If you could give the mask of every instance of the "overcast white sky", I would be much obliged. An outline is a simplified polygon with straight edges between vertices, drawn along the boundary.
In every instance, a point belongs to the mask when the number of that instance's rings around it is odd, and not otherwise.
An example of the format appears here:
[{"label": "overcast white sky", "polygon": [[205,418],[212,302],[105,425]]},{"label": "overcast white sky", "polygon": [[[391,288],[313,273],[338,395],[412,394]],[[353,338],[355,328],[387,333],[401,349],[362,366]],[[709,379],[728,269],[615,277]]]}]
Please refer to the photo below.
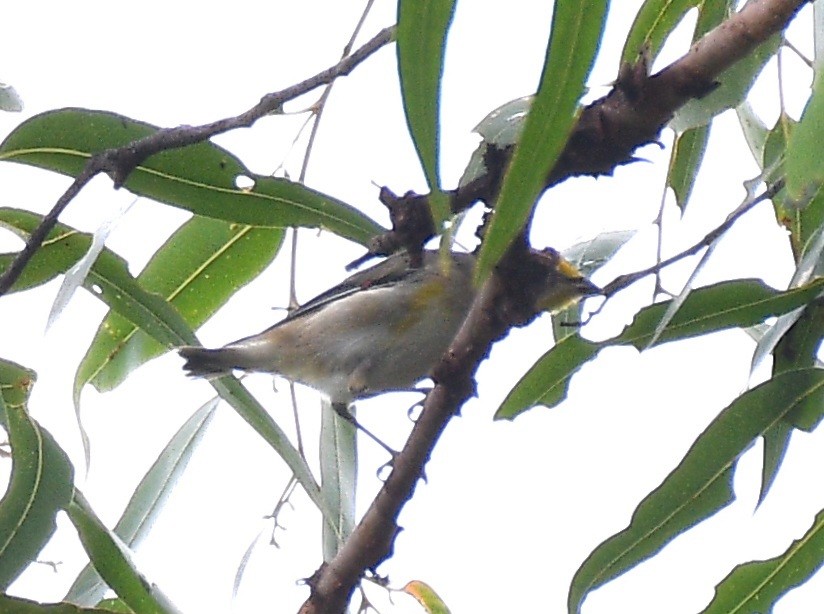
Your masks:
[{"label": "overcast white sky", "polygon": [[[627,347],[605,352],[574,379],[569,400],[553,410],[536,409],[512,423],[493,423],[490,418],[509,387],[548,346],[552,330],[546,317],[499,344],[479,373],[479,394],[451,424],[427,468],[428,478],[404,512],[394,558],[379,569],[399,587],[413,578],[430,582],[455,612],[563,611],[569,579],[593,547],[627,525],[635,505],[669,473],[709,421],[747,386],[751,339],[733,331],[639,353]],[[297,2],[243,0],[232,4],[146,1],[134,6],[96,0],[76,3],[49,1],[21,3],[2,9],[6,26],[0,45],[0,81],[15,85],[27,106],[24,115],[0,114],[0,134],[5,135],[26,116],[65,105],[104,109],[165,126],[200,123],[244,111],[263,95],[303,79],[337,61],[365,2],[321,0]],[[236,601],[231,601],[232,578],[244,552],[261,530],[288,477],[283,464],[227,406],[222,408],[165,512],[137,556],[142,569],[186,612],[295,611],[308,592],[295,581],[311,574],[320,562],[319,516],[301,493],[282,519],[289,530],[279,533],[280,548],[258,547]],[[795,437],[792,452],[766,503],[755,513],[760,446],[743,457],[736,475],[737,502],[666,548],[658,557],[590,595],[583,612],[685,613],[702,610],[717,583],[739,562],[776,555],[801,534],[824,503],[824,493],[805,490],[801,470],[824,462],[822,434]],[[443,100],[443,176],[447,186],[456,182],[478,138],[470,131],[493,107],[535,90],[549,23],[551,2],[514,1],[459,4],[450,41]],[[426,187],[404,125],[394,68],[394,49],[385,49],[339,83],[332,93],[309,169],[308,183],[385,220],[373,181],[399,192]],[[113,525],[137,482],[174,431],[213,392],[207,384],[185,379],[177,356],[167,355],[145,366],[113,393],[84,392],[83,418],[92,440],[92,465],[87,479],[79,472],[78,483],[102,518]],[[0,300],[0,354],[39,372],[31,409],[81,467],[82,455],[71,403],[72,374],[106,309],[89,296],[79,294],[53,329],[43,332],[57,283]],[[599,283],[648,264],[655,255],[652,221],[658,208],[668,152],[649,146],[641,154],[651,161],[618,170],[614,178],[570,180],[546,197],[536,222],[535,245],[562,248],[606,230],[641,229],[638,238],[594,279]],[[668,254],[692,243],[743,199],[741,181],[757,172],[730,116],[720,119],[692,204],[683,221],[671,210],[666,217]],[[776,260],[771,247],[784,241],[766,204],[747,216],[720,248],[702,280],[755,276],[781,287],[792,273],[789,253]],[[220,344],[270,326],[287,300],[287,259],[281,258],[201,330],[204,344]],[[304,116],[269,118],[254,128],[217,138],[258,173],[272,172],[283,162],[296,177],[303,151],[288,149]],[[109,239],[108,246],[128,258],[135,273],[185,214],[140,199]],[[66,519],[41,558],[62,561],[57,573],[44,566],[33,567],[13,587],[16,595],[58,601],[86,561]],[[323,266],[299,280],[298,293],[304,301],[338,280],[362,248],[308,231],[301,234],[301,263],[310,265],[321,249]],[[68,181],[18,165],[0,164],[0,204],[47,212]],[[71,206],[62,220],[90,232],[133,196],[114,192],[102,177]],[[364,403],[358,417],[392,445],[400,446],[408,429],[407,400],[385,397]],[[625,293],[587,327],[586,336],[599,339],[617,333],[649,295],[648,284]],[[604,87],[615,77],[621,41],[640,2],[621,2],[609,25],[617,32],[602,55],[590,84]],[[289,395],[272,391],[271,379],[258,374],[246,382],[283,425],[289,425]],[[814,612],[824,597],[824,583],[818,579],[781,602],[776,614]],[[386,458],[366,441],[362,448],[361,500],[365,506],[379,486],[373,472]],[[311,391],[301,391],[304,437],[311,445],[316,439],[320,403]],[[394,3],[378,0],[360,42],[394,21]],[[6,233],[0,233],[1,251],[20,246]],[[759,92],[774,95],[774,67]],[[664,279],[674,286],[688,271],[683,267]],[[758,109],[774,122],[775,101]]]}]

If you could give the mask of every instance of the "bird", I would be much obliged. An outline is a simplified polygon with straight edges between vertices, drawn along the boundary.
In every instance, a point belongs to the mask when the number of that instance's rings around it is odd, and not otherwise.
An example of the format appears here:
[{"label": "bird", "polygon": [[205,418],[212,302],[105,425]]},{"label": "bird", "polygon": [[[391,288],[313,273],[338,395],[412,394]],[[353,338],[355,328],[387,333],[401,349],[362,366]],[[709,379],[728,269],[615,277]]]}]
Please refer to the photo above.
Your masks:
[{"label": "bird", "polygon": [[[237,370],[274,373],[309,386],[324,395],[337,407],[346,407],[356,400],[393,390],[407,390],[427,376],[444,353],[463,322],[476,295],[473,281],[475,257],[470,253],[423,250],[421,267],[414,267],[407,252],[397,253],[376,265],[352,275],[336,286],[312,299],[266,330],[214,349],[185,345],[177,350],[185,360],[184,369],[190,376],[212,378]],[[600,293],[600,289],[584,277],[574,266],[552,250],[557,257],[538,305],[545,309],[555,311],[585,296]]]}]

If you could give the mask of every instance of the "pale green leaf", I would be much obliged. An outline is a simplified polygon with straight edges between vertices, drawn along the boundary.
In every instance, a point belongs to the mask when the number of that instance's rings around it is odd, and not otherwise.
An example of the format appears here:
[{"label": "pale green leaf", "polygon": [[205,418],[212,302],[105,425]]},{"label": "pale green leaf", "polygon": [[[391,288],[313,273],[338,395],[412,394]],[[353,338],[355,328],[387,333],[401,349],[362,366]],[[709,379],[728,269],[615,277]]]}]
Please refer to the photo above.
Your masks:
[{"label": "pale green leaf", "polygon": [[555,4],[547,53],[538,90],[525,123],[524,129],[505,176],[495,208],[495,214],[487,230],[479,257],[478,276],[484,278],[498,261],[526,223],[538,197],[546,185],[548,175],[562,151],[577,118],[578,103],[581,96],[603,33],[607,4],[604,0],[583,3],[573,2]]},{"label": "pale green leaf", "polygon": [[406,119],[417,151],[430,187],[430,204],[437,228],[448,216],[448,204],[445,196],[441,191],[439,163],[439,136],[440,92],[447,33],[454,13],[455,0],[400,0],[398,4],[397,31],[398,67]]}]

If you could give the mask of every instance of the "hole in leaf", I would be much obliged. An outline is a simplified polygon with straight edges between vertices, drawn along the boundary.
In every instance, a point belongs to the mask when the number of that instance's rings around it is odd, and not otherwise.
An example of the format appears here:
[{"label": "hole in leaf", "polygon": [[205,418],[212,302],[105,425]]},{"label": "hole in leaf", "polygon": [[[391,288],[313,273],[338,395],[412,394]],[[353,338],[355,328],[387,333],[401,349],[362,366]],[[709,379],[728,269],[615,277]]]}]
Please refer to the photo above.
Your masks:
[{"label": "hole in leaf", "polygon": [[254,188],[255,183],[252,178],[244,175],[238,175],[235,179],[235,184],[238,189],[246,191],[249,191]]}]

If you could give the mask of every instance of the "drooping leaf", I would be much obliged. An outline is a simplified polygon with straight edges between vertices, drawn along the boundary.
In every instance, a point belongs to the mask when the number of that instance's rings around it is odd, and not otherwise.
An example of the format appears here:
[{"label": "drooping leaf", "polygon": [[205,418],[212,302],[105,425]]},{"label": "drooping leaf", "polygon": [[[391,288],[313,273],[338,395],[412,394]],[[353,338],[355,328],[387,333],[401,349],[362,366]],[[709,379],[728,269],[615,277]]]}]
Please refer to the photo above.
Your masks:
[{"label": "drooping leaf", "polygon": [[584,3],[573,2],[557,3],[554,7],[550,37],[540,83],[529,113],[526,118],[524,129],[505,176],[495,208],[495,214],[487,230],[479,257],[478,276],[484,278],[524,226],[546,182],[548,173],[561,153],[576,119],[579,99],[584,91],[584,86],[602,37],[607,3],[601,0]]},{"label": "drooping leaf", "polygon": [[732,612],[739,614],[760,614],[764,612],[772,612],[778,600],[792,589],[805,583],[819,570],[824,562],[824,512],[819,512],[809,530],[800,538],[794,541],[784,553],[771,559],[746,563],[738,566],[716,587],[715,597],[702,614],[726,614]]},{"label": "drooping leaf", "polygon": [[642,49],[647,49],[651,60],[656,58],[667,38],[681,21],[689,10],[703,3],[703,0],[646,0],[639,10],[627,36],[621,56],[621,63],[634,63]]},{"label": "drooping leaf", "polygon": [[538,360],[509,393],[495,414],[495,419],[513,419],[527,409],[539,405],[552,408],[566,398],[571,377],[587,362],[595,357],[600,349],[599,345],[583,339],[578,334],[567,337],[557,342],[553,348]]},{"label": "drooping leaf", "polygon": [[683,214],[693,189],[709,140],[710,126],[706,125],[688,130],[677,137],[675,142],[670,160],[667,179],[667,186],[672,189],[675,195],[677,205]]},{"label": "drooping leaf", "polygon": [[137,568],[132,560],[130,551],[120,539],[105,526],[79,491],[76,491],[67,510],[69,517],[76,529],[81,542],[95,567],[108,585],[135,613],[158,614],[169,614],[177,611],[165,595],[154,585],[149,582]]},{"label": "drooping leaf", "polygon": [[408,126],[430,187],[430,204],[437,228],[448,216],[448,202],[441,190],[439,162],[439,138],[440,92],[447,33],[455,10],[455,0],[400,0],[398,4],[397,33],[397,49],[399,74],[404,107]]},{"label": "drooping leaf", "polygon": [[761,483],[757,505],[761,505],[765,499],[778,473],[789,446],[793,429],[791,424],[784,419],[778,422],[764,434],[763,455],[761,477]]},{"label": "drooping leaf", "polygon": [[[788,190],[781,190],[771,199],[774,207],[777,220],[789,231],[789,239],[795,261],[799,263],[811,240],[824,224],[824,191],[821,184],[810,183],[809,188],[801,198],[794,198]],[[765,170],[766,182],[773,184],[786,174],[786,154],[789,142],[794,139],[793,135],[799,130],[799,124],[786,114],[782,114],[767,135],[764,146],[762,166]]]},{"label": "drooping leaf", "polygon": [[11,448],[12,467],[8,488],[0,503],[0,589],[4,591],[33,561],[55,531],[57,513],[68,506],[73,490],[73,468],[68,458],[51,435],[29,416],[27,408],[28,393],[35,379],[35,373],[8,361],[0,361],[0,411],[4,417]]},{"label": "drooping leaf", "polygon": [[781,43],[781,35],[774,35],[758,46],[744,58],[738,61],[717,77],[718,87],[703,97],[689,101],[678,110],[669,125],[676,132],[681,133],[689,129],[705,125],[724,110],[735,108],[742,103],[757,77],[768,61],[776,54]]},{"label": "drooping leaf", "polygon": [[[195,342],[194,336],[187,324],[169,303],[153,293],[146,291],[132,276],[124,259],[110,250],[103,249],[84,282],[84,287],[114,310],[124,315],[167,346]],[[66,225],[58,223],[50,235],[55,237],[54,243],[68,255],[61,260],[56,259],[51,263],[50,275],[59,268],[55,263],[62,265],[70,261],[76,261],[87,252],[92,240],[89,234],[80,232]],[[6,225],[13,226],[21,236],[27,237],[40,221],[40,216],[32,213],[4,208],[0,213]]]},{"label": "drooping leaf", "polygon": [[812,93],[802,114],[796,129],[792,131],[787,142],[785,165],[788,197],[796,201],[809,199],[809,195],[819,192],[824,182],[824,163],[820,154],[820,136],[824,130],[824,80],[817,74],[813,84]]},{"label": "drooping leaf", "polygon": [[57,294],[54,299],[48,316],[46,328],[51,328],[58,319],[82,285],[94,263],[104,248],[107,239],[118,223],[125,215],[131,207],[134,201],[121,206],[119,210],[113,213],[101,224],[94,231],[89,249],[78,262],[73,265],[65,274]]},{"label": "drooping leaf", "polygon": [[337,414],[328,400],[323,399],[321,433],[319,446],[320,460],[321,488],[323,496],[333,510],[335,521],[334,526],[327,522],[323,523],[322,539],[324,561],[330,562],[351,533],[355,525],[355,511],[358,461],[356,428]]},{"label": "drooping leaf", "polygon": [[[213,417],[219,398],[214,398],[195,412],[173,436],[138,485],[113,530],[114,534],[131,549],[136,549],[151,527],[206,431]],[[90,563],[80,573],[63,599],[83,606],[97,604],[103,596],[107,588],[100,575]]]},{"label": "drooping leaf", "polygon": [[[259,274],[272,260],[280,248],[283,232],[279,229],[249,227],[207,218],[194,217],[177,230],[158,250],[136,280],[147,291],[159,295],[171,304],[192,329],[196,329],[210,317],[239,289]],[[120,384],[136,367],[166,351],[165,347],[153,339],[124,316],[111,311],[102,322],[76,374],[76,390],[90,381],[99,391],[108,391]]]},{"label": "drooping leaf", "polygon": [[[178,149],[163,152],[150,157],[130,174],[124,186],[132,192],[207,217],[248,225],[281,228],[292,226],[320,227],[362,244],[384,229],[354,208],[331,197],[289,180],[255,175],[228,151],[208,141]],[[76,177],[94,153],[126,145],[156,132],[158,127],[109,112],[70,108],[43,113],[24,122],[13,131],[0,146],[0,160],[17,162]],[[237,187],[239,178],[248,178],[255,184],[249,189]]]},{"label": "drooping leaf", "polygon": [[765,178],[765,182],[772,183],[785,175],[784,166],[787,143],[798,122],[786,114],[781,114],[772,128],[768,130],[762,148],[762,158],[758,162],[760,167],[766,171],[770,171]]},{"label": "drooping leaf", "polygon": [[736,107],[736,112],[743,135],[752,154],[755,161],[761,166],[764,159],[764,150],[769,131],[764,123],[754,112],[749,102],[745,100],[744,102]]},{"label": "drooping leaf", "polygon": [[[750,367],[752,373],[767,356],[774,355],[773,374],[804,367],[813,366],[816,362],[817,349],[824,330],[820,320],[821,308],[816,301],[804,307],[800,307],[778,317],[763,333],[757,341]],[[808,245],[797,266],[789,285],[795,287],[807,282],[811,278],[821,276],[821,265],[824,252],[824,229],[821,229]]]},{"label": "drooping leaf", "polygon": [[732,481],[735,466],[739,457],[747,450],[755,439],[767,432],[784,416],[788,415],[801,403],[813,402],[824,407],[824,370],[806,369],[782,374],[743,394],[719,414],[698,438],[679,464],[652,493],[638,505],[627,528],[606,540],[595,549],[577,571],[571,585],[568,604],[569,613],[578,613],[588,593],[654,555],[677,536],[717,512],[735,499]]},{"label": "drooping leaf", "polygon": [[[772,129],[767,132],[763,147],[763,159],[758,162],[763,171],[764,180],[767,185],[773,185],[784,177],[785,173],[784,167],[787,142],[798,123],[782,112]],[[801,247],[799,239],[802,227],[801,218],[799,214],[800,207],[788,197],[786,190],[781,190],[771,199],[775,212],[777,221],[789,230],[789,239],[796,261],[801,257]]]}]

